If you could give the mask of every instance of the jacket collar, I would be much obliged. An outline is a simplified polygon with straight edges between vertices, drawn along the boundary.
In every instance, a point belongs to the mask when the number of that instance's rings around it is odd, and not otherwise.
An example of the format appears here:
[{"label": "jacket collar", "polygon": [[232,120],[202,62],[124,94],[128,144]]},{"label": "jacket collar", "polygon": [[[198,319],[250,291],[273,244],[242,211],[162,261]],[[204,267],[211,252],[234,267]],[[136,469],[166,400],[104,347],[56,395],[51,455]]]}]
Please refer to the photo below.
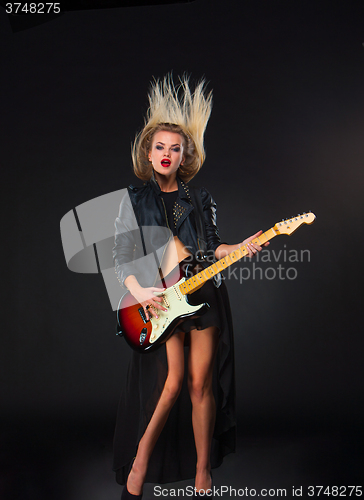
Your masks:
[{"label": "jacket collar", "polygon": [[[178,192],[178,196],[181,200],[183,199],[187,201],[190,201],[189,190],[188,185],[177,176]],[[153,170],[152,176],[149,182],[157,195],[158,195],[162,192],[157,181],[156,180],[155,175]]]}]

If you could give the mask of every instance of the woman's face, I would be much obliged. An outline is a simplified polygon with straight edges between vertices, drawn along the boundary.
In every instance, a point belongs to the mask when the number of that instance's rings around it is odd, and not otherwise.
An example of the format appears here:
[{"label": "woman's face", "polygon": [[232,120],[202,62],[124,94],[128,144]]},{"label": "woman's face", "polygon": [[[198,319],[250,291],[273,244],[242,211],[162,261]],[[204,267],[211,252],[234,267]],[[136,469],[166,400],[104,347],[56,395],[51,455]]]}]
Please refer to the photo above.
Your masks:
[{"label": "woman's face", "polygon": [[183,164],[184,160],[183,151],[183,137],[177,133],[166,131],[160,131],[154,134],[151,149],[148,156],[150,161],[152,162],[153,167],[156,172],[162,175],[169,176],[177,172],[179,166]]}]

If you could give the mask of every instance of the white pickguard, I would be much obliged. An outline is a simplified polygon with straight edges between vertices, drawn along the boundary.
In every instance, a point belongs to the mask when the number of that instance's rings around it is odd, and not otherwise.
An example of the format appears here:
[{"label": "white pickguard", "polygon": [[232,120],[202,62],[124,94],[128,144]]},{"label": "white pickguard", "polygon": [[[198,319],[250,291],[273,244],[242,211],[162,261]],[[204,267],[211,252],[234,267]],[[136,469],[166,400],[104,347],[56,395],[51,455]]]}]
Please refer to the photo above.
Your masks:
[{"label": "white pickguard", "polygon": [[163,297],[162,305],[166,307],[167,311],[156,309],[158,315],[158,319],[153,316],[151,319],[152,329],[149,341],[152,344],[159,339],[174,320],[179,317],[192,314],[200,310],[204,305],[204,303],[196,306],[192,305],[187,302],[187,295],[183,295],[178,286],[187,279],[184,277],[175,284],[175,285],[166,289],[163,293],[157,295]]}]

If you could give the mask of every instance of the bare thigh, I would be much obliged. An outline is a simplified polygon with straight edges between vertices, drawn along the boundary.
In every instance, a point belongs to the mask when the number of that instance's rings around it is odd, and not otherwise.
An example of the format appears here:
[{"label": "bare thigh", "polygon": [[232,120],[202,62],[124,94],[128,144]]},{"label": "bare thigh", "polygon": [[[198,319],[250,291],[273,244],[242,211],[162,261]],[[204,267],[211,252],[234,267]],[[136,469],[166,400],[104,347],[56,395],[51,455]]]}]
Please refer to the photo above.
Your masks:
[{"label": "bare thigh", "polygon": [[171,336],[166,343],[166,352],[167,356],[168,372],[165,384],[165,389],[169,390],[172,392],[179,392],[181,388],[183,380],[184,372],[184,332],[178,332]]},{"label": "bare thigh", "polygon": [[188,362],[189,376],[189,383],[196,384],[201,388],[211,385],[213,369],[217,351],[218,343],[218,329],[215,327],[209,327],[203,330],[199,330],[195,329],[190,331],[190,345]]}]

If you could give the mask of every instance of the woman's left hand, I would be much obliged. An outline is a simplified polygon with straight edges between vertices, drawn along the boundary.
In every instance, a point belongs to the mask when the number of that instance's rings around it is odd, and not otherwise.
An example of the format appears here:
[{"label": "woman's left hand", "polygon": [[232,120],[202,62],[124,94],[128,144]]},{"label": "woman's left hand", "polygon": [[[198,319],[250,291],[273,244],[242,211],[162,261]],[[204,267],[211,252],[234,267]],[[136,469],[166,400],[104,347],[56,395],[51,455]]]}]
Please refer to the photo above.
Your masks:
[{"label": "woman's left hand", "polygon": [[249,253],[249,257],[253,257],[256,253],[261,251],[263,247],[269,246],[269,242],[264,243],[261,247],[259,244],[257,244],[252,242],[252,239],[253,240],[260,236],[263,233],[262,229],[255,234],[248,238],[243,241],[243,245],[245,245]]}]

